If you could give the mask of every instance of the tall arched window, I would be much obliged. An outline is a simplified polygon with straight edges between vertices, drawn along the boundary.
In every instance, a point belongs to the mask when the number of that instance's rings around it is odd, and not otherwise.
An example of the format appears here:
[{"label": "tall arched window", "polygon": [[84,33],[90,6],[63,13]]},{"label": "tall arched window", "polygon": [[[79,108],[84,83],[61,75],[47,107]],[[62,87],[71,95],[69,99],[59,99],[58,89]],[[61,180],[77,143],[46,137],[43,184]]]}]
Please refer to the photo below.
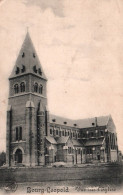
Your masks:
[{"label": "tall arched window", "polygon": [[43,86],[41,84],[39,87],[39,93],[42,94],[43,92]]},{"label": "tall arched window", "polygon": [[18,127],[16,127],[16,141],[18,141]]},{"label": "tall arched window", "polygon": [[56,135],[58,135],[58,130],[56,130]]},{"label": "tall arched window", "polygon": [[35,83],[34,86],[34,92],[38,92],[38,83]]},{"label": "tall arched window", "polygon": [[50,130],[50,134],[52,135],[52,131],[53,132],[51,128]]},{"label": "tall arched window", "polygon": [[20,127],[20,131],[19,134],[20,132],[19,139],[22,140],[22,127]]},{"label": "tall arched window", "polygon": [[15,84],[14,87],[15,94],[19,93],[19,88],[18,84]]},{"label": "tall arched window", "polygon": [[22,140],[22,127],[16,127],[16,141],[18,141]]},{"label": "tall arched window", "polygon": [[23,81],[20,85],[20,90],[21,92],[25,92],[25,83]]}]

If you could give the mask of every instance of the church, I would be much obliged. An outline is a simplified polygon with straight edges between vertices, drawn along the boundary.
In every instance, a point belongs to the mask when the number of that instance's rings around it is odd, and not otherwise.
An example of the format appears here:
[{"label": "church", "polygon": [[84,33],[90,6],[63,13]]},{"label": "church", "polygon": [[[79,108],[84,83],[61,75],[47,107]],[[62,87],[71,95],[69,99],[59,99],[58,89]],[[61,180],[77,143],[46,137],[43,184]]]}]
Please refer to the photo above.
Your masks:
[{"label": "church", "polygon": [[99,163],[118,162],[118,149],[116,128],[111,115],[75,120],[71,120],[63,117],[52,115],[47,108],[47,78],[44,72],[28,32],[27,32],[26,36],[9,79],[9,91],[7,115],[6,144],[6,164],[11,167],[16,166],[25,166],[29,167],[42,166],[52,166],[57,162],[64,162],[65,164],[72,165],[88,163]]}]

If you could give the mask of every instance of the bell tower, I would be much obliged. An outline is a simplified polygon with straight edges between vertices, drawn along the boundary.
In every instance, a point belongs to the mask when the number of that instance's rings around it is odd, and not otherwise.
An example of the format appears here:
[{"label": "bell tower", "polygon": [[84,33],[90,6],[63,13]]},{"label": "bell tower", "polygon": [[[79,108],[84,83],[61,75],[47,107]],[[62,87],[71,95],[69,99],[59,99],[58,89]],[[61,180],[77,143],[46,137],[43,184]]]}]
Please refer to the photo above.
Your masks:
[{"label": "bell tower", "polygon": [[[8,100],[7,121],[7,130],[6,137],[7,141],[6,148],[6,164],[9,166],[22,165],[33,166],[40,165],[37,159],[40,159],[42,165],[45,163],[43,159],[44,152],[44,138],[47,134],[47,114],[46,110],[47,104],[47,89],[46,91],[47,80],[40,62],[35,49],[31,40],[29,33],[27,32],[25,39],[23,43],[12,72],[9,78],[9,96]],[[39,135],[40,133],[40,140],[43,141],[42,143],[37,144],[39,141]],[[41,153],[42,158],[39,157]],[[40,111],[42,107],[43,111]],[[43,128],[41,127],[43,122]],[[42,113],[44,113],[43,116],[42,118]]]}]

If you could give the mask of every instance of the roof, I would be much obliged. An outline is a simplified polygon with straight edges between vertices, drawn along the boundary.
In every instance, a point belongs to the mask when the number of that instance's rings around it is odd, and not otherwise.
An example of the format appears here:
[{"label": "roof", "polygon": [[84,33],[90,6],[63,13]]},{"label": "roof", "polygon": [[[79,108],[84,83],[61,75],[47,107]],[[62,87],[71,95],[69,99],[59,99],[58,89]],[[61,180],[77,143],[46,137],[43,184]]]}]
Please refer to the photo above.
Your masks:
[{"label": "roof", "polygon": [[94,138],[96,139],[91,139],[86,141],[84,145],[87,146],[93,146],[102,145],[104,140],[104,138],[97,138],[99,139]]},{"label": "roof", "polygon": [[80,128],[94,127],[99,126],[106,126],[108,124],[109,118],[111,116],[108,115],[106,116],[102,116],[90,118],[83,119],[77,120],[78,125],[79,123]]},{"label": "roof", "polygon": [[37,76],[46,80],[47,80],[42,67],[38,57],[35,49],[33,45],[32,41],[28,32],[27,33],[25,39],[23,43],[20,51],[19,54],[15,63],[15,65],[11,74],[9,78],[11,78],[22,75],[29,73],[31,73]]},{"label": "roof", "polygon": [[[107,116],[102,116],[90,118],[75,120],[69,119],[62,117],[50,114],[49,118],[50,122],[51,123],[58,124],[62,125],[67,126],[78,128],[84,128],[95,127],[97,123],[97,126],[106,126],[108,123],[110,117],[109,115]],[[54,120],[55,118],[55,122],[53,122]],[[76,125],[76,126],[74,125],[75,123]],[[64,123],[65,122],[67,123]]]},{"label": "roof", "polygon": [[64,144],[68,141],[69,137],[70,136],[61,136],[63,137],[59,137],[57,140],[57,143],[60,144]]},{"label": "roof", "polygon": [[74,146],[82,146],[82,144],[78,141],[73,139],[72,142]]},{"label": "roof", "polygon": [[34,108],[35,107],[33,101],[27,101],[26,104],[26,108]]},{"label": "roof", "polygon": [[41,101],[40,100],[38,108],[38,112],[44,112],[44,109]]},{"label": "roof", "polygon": [[46,140],[52,144],[57,144],[56,140],[52,137],[50,136],[46,136]]}]

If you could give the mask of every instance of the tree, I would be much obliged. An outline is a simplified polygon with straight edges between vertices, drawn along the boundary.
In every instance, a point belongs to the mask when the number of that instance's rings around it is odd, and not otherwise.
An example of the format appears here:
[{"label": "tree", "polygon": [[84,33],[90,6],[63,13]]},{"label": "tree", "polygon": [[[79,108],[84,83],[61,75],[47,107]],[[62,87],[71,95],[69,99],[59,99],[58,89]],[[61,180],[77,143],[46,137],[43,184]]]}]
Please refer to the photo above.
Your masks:
[{"label": "tree", "polygon": [[2,166],[5,162],[6,164],[6,154],[7,153],[4,152],[0,153],[0,166]]}]

